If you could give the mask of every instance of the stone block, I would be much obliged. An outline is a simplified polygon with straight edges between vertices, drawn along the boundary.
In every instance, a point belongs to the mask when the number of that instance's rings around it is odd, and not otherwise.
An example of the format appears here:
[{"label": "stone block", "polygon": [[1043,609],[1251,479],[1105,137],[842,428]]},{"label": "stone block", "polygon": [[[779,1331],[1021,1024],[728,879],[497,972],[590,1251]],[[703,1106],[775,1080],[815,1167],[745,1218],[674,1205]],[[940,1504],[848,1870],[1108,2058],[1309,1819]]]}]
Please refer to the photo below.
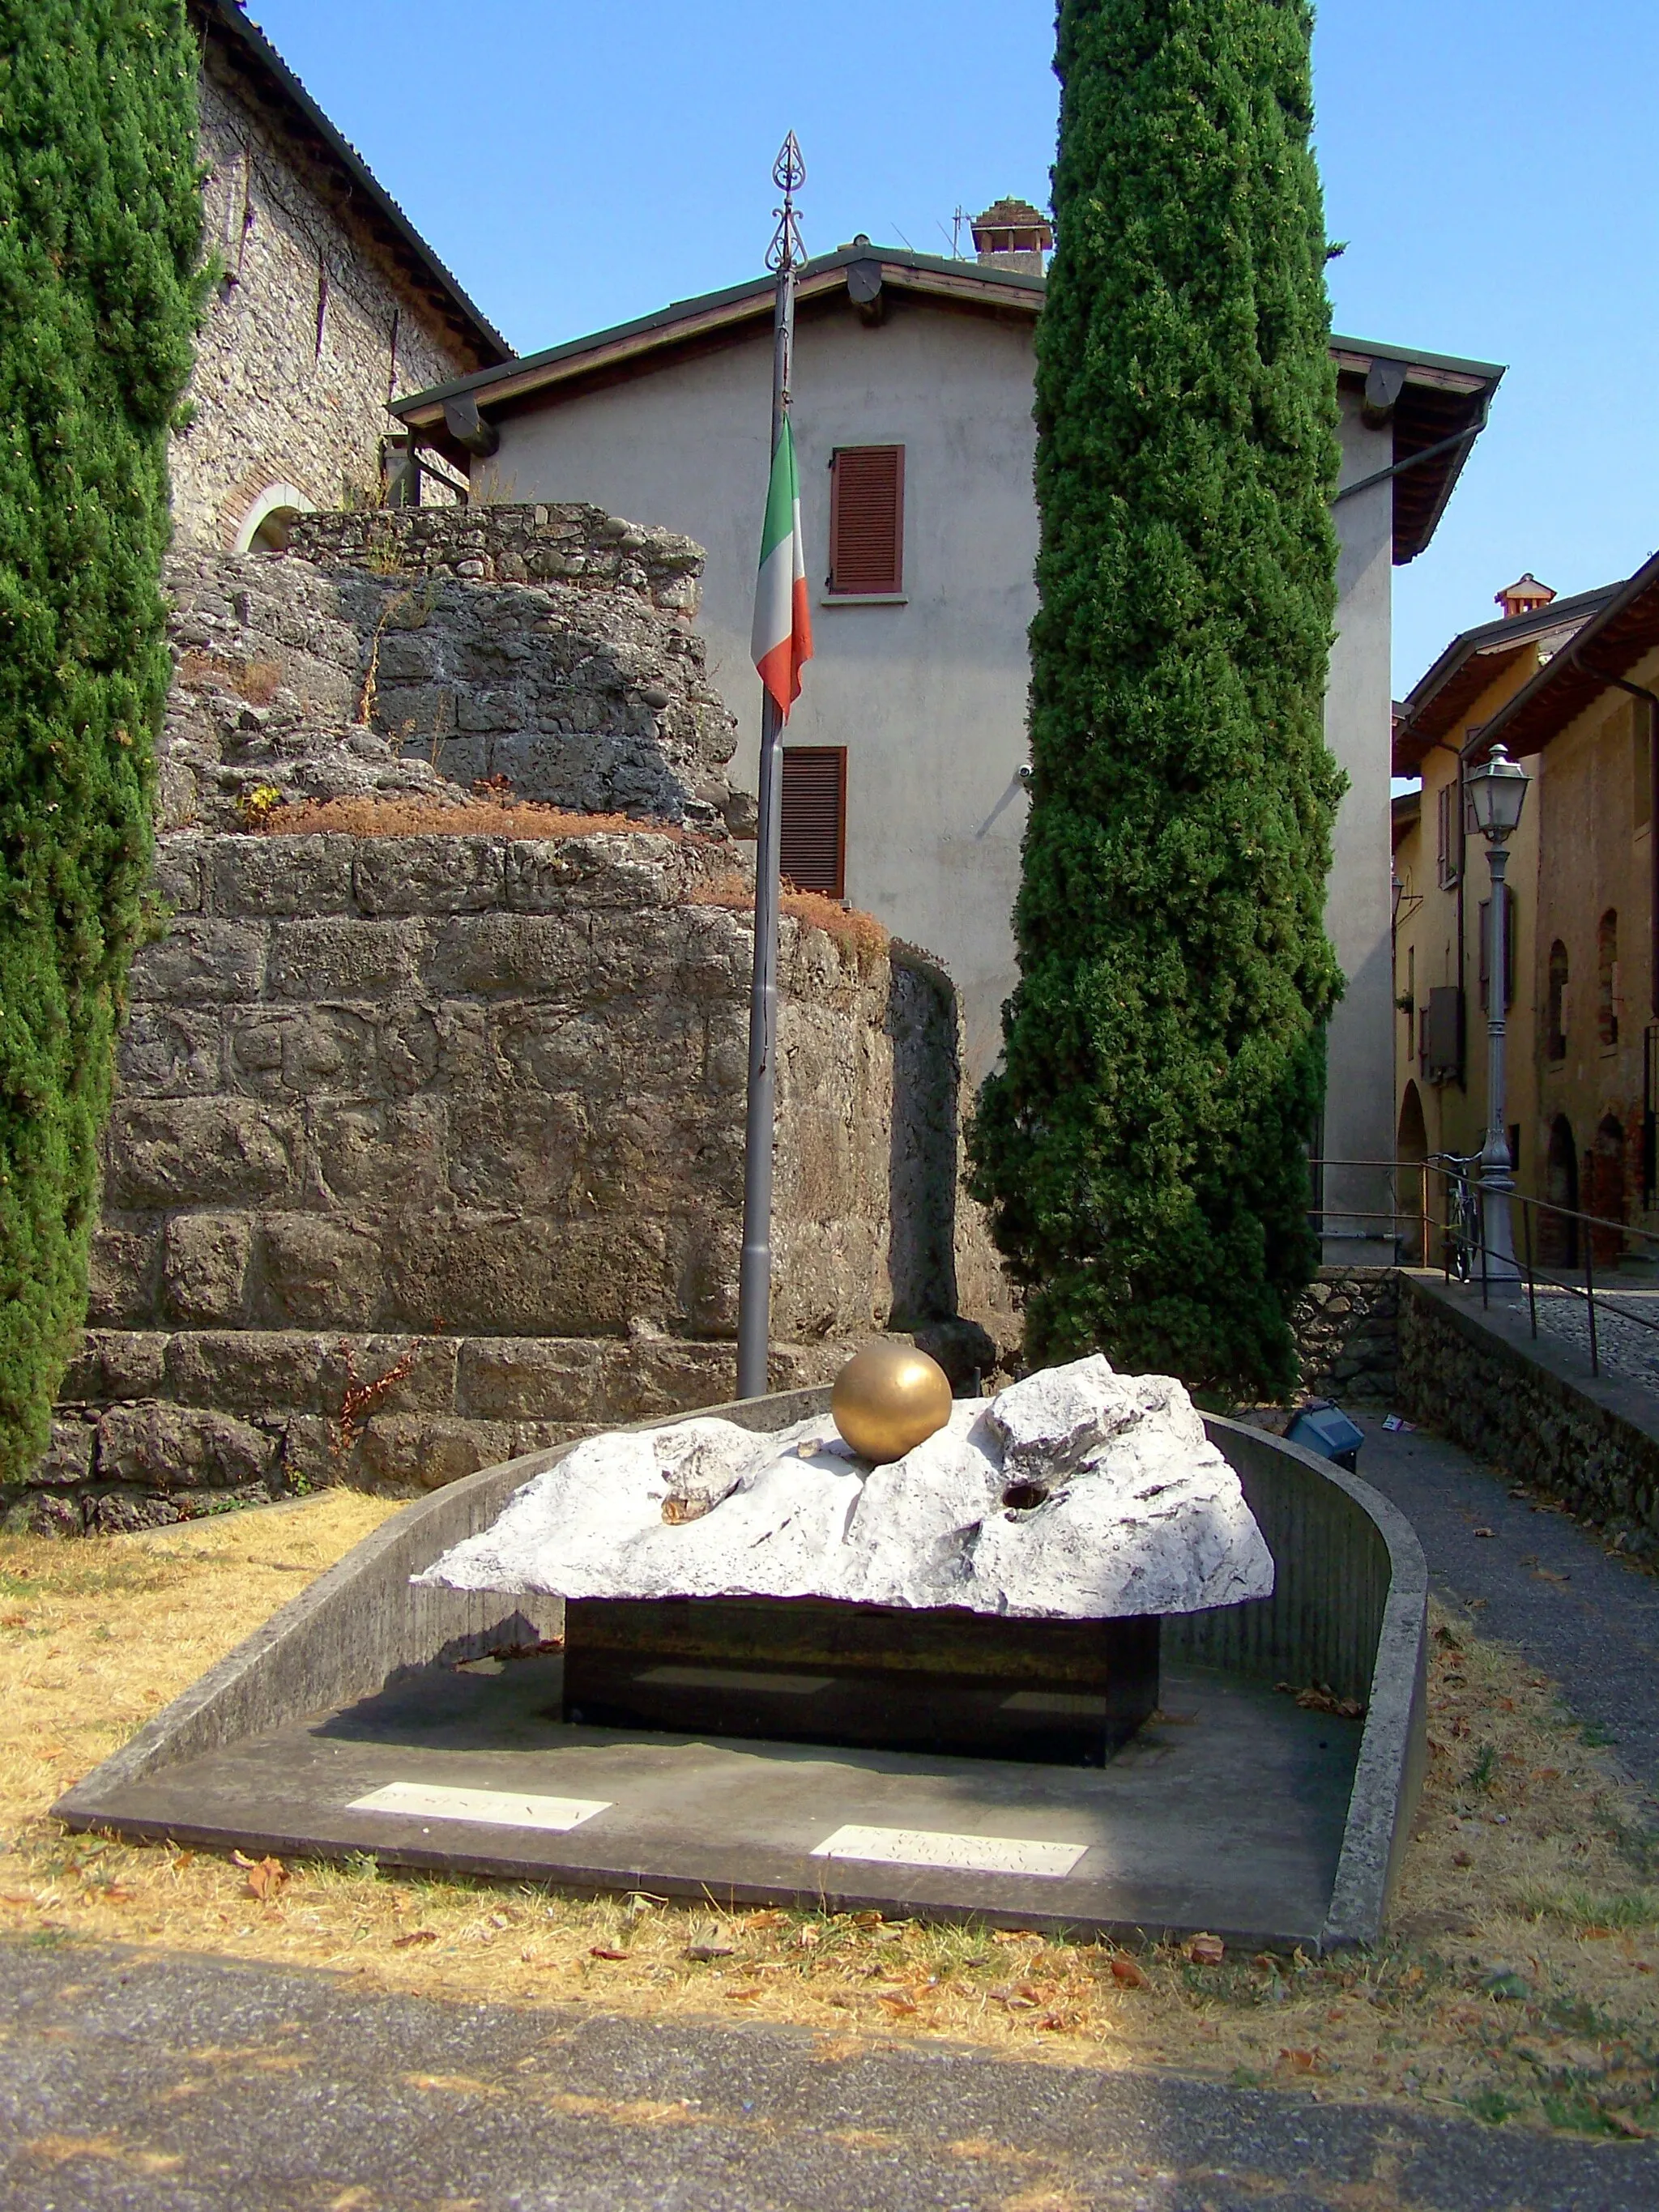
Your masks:
[{"label": "stone block", "polygon": [[15,1494],[10,1502],[0,1503],[0,1532],[9,1534],[65,1538],[80,1537],[86,1530],[81,1502],[72,1495],[48,1490]]},{"label": "stone block", "polygon": [[118,1081],[123,1092],[136,1096],[209,1096],[222,1088],[221,1015],[214,1010],[169,1006],[153,1001],[135,1005],[120,1033],[117,1048]]},{"label": "stone block", "polygon": [[412,1218],[388,1227],[387,1249],[396,1260],[387,1286],[387,1320],[422,1332],[441,1327],[463,1334],[570,1336],[623,1334],[635,1316],[665,1319],[673,1305],[662,1231],[649,1220],[590,1220],[561,1223],[459,1212],[450,1216]]},{"label": "stone block", "polygon": [[54,1418],[51,1423],[49,1446],[27,1477],[27,1486],[36,1490],[64,1489],[84,1483],[91,1476],[95,1432],[91,1422],[77,1419]]},{"label": "stone block", "polygon": [[504,869],[501,843],[486,836],[415,836],[360,841],[356,866],[356,899],[365,914],[386,915],[441,915],[491,911],[501,903]]},{"label": "stone block", "polygon": [[216,915],[264,917],[344,915],[353,911],[352,850],[356,840],[342,836],[217,836],[210,846],[207,879],[209,900]]},{"label": "stone block", "polygon": [[444,995],[498,996],[561,994],[579,987],[591,975],[592,961],[586,919],[501,914],[456,919],[438,927],[427,968],[428,987]]},{"label": "stone block", "polygon": [[377,1000],[416,989],[428,935],[424,925],[416,920],[362,921],[326,919],[276,923],[273,930],[268,975],[273,996],[293,1000],[330,999]]},{"label": "stone block", "polygon": [[258,1307],[269,1319],[297,1326],[361,1329],[374,1324],[382,1299],[381,1255],[379,1237],[341,1216],[293,1212],[264,1214],[260,1220],[256,1259]]},{"label": "stone block", "polygon": [[85,1331],[60,1388],[59,1401],[103,1403],[162,1395],[168,1335],[160,1332],[94,1328]]},{"label": "stone block", "polygon": [[231,1325],[243,1317],[246,1301],[247,1276],[252,1246],[252,1224],[248,1215],[239,1213],[200,1213],[173,1216],[165,1231],[162,1267],[164,1297],[168,1314],[183,1323]]},{"label": "stone block", "polygon": [[349,1210],[430,1203],[444,1182],[444,1109],[435,1101],[416,1101],[404,1103],[332,1103],[318,1107],[313,1123],[313,1142],[319,1170],[331,1197]]},{"label": "stone block", "polygon": [[152,869],[152,885],[158,900],[169,916],[201,912],[204,903],[205,840],[192,835],[171,835],[158,838]]},{"label": "stone block", "polygon": [[129,1209],[260,1203],[290,1196],[298,1188],[303,1154],[301,1124],[295,1113],[234,1097],[117,1102],[109,1127],[106,1202]]},{"label": "stone block", "polygon": [[320,1375],[325,1411],[340,1419],[349,1413],[348,1396],[355,1398],[360,1420],[374,1414],[431,1413],[447,1413],[456,1410],[459,1340],[449,1335],[377,1335],[333,1339]]},{"label": "stone block", "polygon": [[236,1019],[229,1036],[228,1065],[232,1080],[245,1091],[264,1097],[373,1092],[379,1088],[379,1025],[370,1012],[337,1006],[252,1009]]},{"label": "stone block", "polygon": [[434,1490],[506,1459],[514,1449],[514,1431],[507,1425],[468,1420],[452,1416],[394,1414],[371,1419],[357,1443],[356,1455],[358,1477],[376,1487],[398,1492]]},{"label": "stone block", "polygon": [[499,1079],[489,1055],[488,1017],[483,1007],[463,1001],[450,1001],[438,1006],[403,1004],[386,1010],[377,1027],[380,1088],[392,1095],[404,1095],[434,1085],[448,1092],[465,1094],[486,1091]]},{"label": "stone block", "polygon": [[581,1423],[612,1417],[605,1382],[615,1348],[598,1340],[475,1336],[460,1344],[455,1410],[470,1418],[501,1420],[547,1420]]},{"label": "stone block", "polygon": [[166,1493],[184,1490],[223,1489],[266,1482],[276,1460],[276,1440],[260,1430],[226,1414],[158,1401],[108,1408],[97,1421],[97,1479]]},{"label": "stone block", "polygon": [[563,1213],[581,1204],[587,1184],[583,1163],[589,1124],[582,1099],[569,1093],[531,1097],[500,1092],[457,1105],[452,1117],[448,1184],[454,1195],[468,1206],[507,1208],[519,1212]]},{"label": "stone block", "polygon": [[601,1400],[593,1418],[611,1423],[628,1422],[728,1402],[735,1394],[735,1346],[731,1342],[696,1342],[666,1337],[635,1336],[623,1343],[607,1346]]},{"label": "stone block", "polygon": [[89,1325],[112,1329],[143,1325],[159,1317],[161,1229],[157,1222],[127,1226],[105,1220],[94,1231],[89,1255],[88,1316]]},{"label": "stone block", "polygon": [[300,1492],[331,1487],[343,1480],[347,1460],[336,1425],[319,1415],[295,1414],[284,1421],[276,1468],[276,1477],[283,1492]]},{"label": "stone block", "polygon": [[327,1393],[330,1363],[337,1359],[337,1341],[333,1337],[285,1330],[182,1330],[166,1341],[167,1394],[183,1404],[251,1417],[293,1412],[322,1414],[336,1410]]},{"label": "stone block", "polygon": [[266,931],[258,924],[185,915],[175,920],[162,939],[142,948],[132,962],[127,995],[134,1005],[154,1000],[179,1005],[200,1002],[245,1001],[258,999],[263,988],[266,952]]}]

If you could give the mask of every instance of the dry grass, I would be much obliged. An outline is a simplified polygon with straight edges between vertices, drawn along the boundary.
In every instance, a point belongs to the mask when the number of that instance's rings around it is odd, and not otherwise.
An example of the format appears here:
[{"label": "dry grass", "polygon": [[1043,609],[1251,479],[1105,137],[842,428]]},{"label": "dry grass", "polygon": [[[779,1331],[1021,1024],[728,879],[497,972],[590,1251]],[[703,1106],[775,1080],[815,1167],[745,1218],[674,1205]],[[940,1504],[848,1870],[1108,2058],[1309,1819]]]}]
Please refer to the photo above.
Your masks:
[{"label": "dry grass", "polygon": [[1613,2136],[1659,2130],[1659,1895],[1629,1808],[1578,1724],[1511,1654],[1440,1623],[1432,1670],[1431,1777],[1390,1940],[1376,1954],[1323,1961],[1259,1956],[1200,1965],[1173,1947],[1131,1953],[1018,1935],[792,1911],[722,1915],[644,1898],[582,1900],[531,1887],[381,1875],[372,1863],[251,1869],[210,1855],[67,1835],[45,1815],[55,1794],[396,1504],[333,1492],[290,1514],[230,1516],[143,1539],[0,1544],[0,1698],[9,1717],[0,1777],[0,1924],[43,1940],[111,1939],[350,1971],[380,1987],[525,2003],[584,2003],[650,2015],[712,2014],[809,2025],[849,2050],[867,2034],[944,2038],[1103,2066],[1169,2066],[1240,2081],[1297,2084],[1326,2099],[1391,2098]]},{"label": "dry grass", "polygon": [[[785,879],[781,897],[781,912],[808,927],[820,929],[852,951],[861,961],[884,955],[890,942],[890,933],[872,916],[817,892],[798,890]],[[754,882],[735,872],[695,887],[689,895],[688,903],[720,906],[733,912],[752,912],[755,902]]]},{"label": "dry grass", "polygon": [[649,836],[682,843],[707,842],[678,826],[616,814],[584,814],[532,803],[502,804],[492,799],[473,797],[450,803],[406,799],[348,799],[285,804],[262,815],[257,825],[263,835],[343,834],[361,837],[485,835],[526,840],[546,840],[605,834]]},{"label": "dry grass", "polygon": [[183,654],[176,672],[176,682],[183,688],[228,688],[256,707],[269,706],[282,682],[282,670],[275,662],[240,659],[193,650]]}]

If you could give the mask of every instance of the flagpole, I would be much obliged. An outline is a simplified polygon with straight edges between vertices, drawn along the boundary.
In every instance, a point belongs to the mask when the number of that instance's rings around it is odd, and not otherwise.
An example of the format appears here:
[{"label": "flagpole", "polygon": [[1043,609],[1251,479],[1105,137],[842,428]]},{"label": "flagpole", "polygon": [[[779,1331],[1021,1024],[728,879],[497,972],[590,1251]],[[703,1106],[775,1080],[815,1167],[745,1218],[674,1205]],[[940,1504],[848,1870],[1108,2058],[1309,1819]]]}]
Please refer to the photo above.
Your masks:
[{"label": "flagpole", "polygon": [[[737,1395],[741,1399],[764,1395],[769,1385],[779,937],[782,711],[763,685],[759,771],[753,966],[750,1026],[743,1241],[740,1258]],[[784,198],[768,261],[777,269],[770,459],[777,453],[790,403],[795,307],[795,270],[799,240],[793,196],[805,180],[805,167],[793,132],[789,133],[773,170]]]}]

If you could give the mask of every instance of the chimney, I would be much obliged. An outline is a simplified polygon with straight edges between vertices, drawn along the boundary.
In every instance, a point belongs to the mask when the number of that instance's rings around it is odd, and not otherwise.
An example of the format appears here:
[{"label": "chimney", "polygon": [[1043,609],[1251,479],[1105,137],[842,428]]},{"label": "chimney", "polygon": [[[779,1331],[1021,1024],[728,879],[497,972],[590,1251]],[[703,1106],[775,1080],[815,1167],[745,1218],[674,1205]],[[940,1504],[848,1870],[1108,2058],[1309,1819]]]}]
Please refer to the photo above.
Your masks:
[{"label": "chimney", "polygon": [[1044,254],[1054,247],[1054,228],[1040,210],[1024,200],[1004,198],[973,221],[971,229],[979,264],[1040,276],[1044,274]]},{"label": "chimney", "polygon": [[1518,580],[1495,595],[1495,603],[1500,606],[1505,620],[1540,611],[1551,604],[1558,595],[1553,589],[1541,583],[1528,571]]}]

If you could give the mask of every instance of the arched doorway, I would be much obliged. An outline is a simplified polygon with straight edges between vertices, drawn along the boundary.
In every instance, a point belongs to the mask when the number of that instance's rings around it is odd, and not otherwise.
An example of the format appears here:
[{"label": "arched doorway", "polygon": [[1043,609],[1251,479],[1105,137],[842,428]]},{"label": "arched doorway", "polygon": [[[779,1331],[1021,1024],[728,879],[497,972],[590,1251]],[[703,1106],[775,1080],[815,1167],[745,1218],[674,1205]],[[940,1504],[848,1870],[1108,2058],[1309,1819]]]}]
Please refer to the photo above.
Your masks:
[{"label": "arched doorway", "polygon": [[1396,1141],[1397,1179],[1397,1205],[1400,1214],[1400,1259],[1403,1266],[1424,1266],[1428,1246],[1426,1220],[1428,1195],[1424,1166],[1429,1149],[1421,1098],[1415,1081],[1407,1084],[1401,1108]]},{"label": "arched doorway", "polygon": [[267,485],[245,514],[235,536],[235,551],[283,551],[287,548],[290,526],[298,515],[313,512],[313,502],[295,485],[284,482]]},{"label": "arched doorway", "polygon": [[[1552,1124],[1547,1151],[1545,1196],[1549,1205],[1576,1212],[1579,1203],[1579,1179],[1576,1141],[1569,1119],[1559,1114]],[[1578,1224],[1545,1212],[1539,1216],[1538,1249],[1540,1262],[1547,1267],[1575,1267],[1578,1263]]]},{"label": "arched doorway", "polygon": [[[1589,1191],[1585,1210],[1607,1224],[1623,1222],[1626,1205],[1625,1133],[1621,1121],[1609,1113],[1597,1127],[1590,1157]],[[1590,1231],[1593,1257],[1597,1265],[1613,1266],[1623,1249],[1623,1238],[1615,1227],[1599,1227]]]}]

